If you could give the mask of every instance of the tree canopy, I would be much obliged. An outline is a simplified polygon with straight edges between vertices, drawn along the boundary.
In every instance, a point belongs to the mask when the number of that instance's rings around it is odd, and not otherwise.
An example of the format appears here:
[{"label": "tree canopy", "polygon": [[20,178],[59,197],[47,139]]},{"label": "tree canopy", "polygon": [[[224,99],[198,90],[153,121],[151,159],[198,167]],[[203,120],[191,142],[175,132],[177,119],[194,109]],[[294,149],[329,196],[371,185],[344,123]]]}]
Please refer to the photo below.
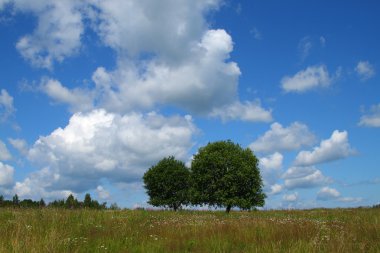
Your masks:
[{"label": "tree canopy", "polygon": [[143,179],[147,193],[150,198],[148,203],[154,206],[160,206],[172,208],[176,211],[180,207],[189,203],[188,189],[189,185],[190,173],[183,162],[177,160],[172,156],[161,160],[155,165],[153,166],[144,174]]},{"label": "tree canopy", "polygon": [[198,153],[193,158],[191,169],[191,182],[192,188],[191,190],[192,204],[199,205],[207,205],[221,207],[225,207],[228,213],[232,207],[237,207],[248,210],[256,206],[263,206],[265,202],[265,195],[262,190],[263,185],[258,165],[258,160],[251,150],[247,148],[243,149],[241,146],[230,141],[220,141],[207,144],[205,147],[200,148]]}]

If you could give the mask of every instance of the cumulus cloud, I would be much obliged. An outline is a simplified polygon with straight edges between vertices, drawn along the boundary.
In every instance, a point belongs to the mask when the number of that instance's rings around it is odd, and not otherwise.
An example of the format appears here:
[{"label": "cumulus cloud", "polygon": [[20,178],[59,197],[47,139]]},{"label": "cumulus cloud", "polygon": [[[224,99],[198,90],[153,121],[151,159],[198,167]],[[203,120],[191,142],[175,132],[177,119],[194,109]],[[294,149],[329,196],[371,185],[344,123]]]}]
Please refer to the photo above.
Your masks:
[{"label": "cumulus cloud", "polygon": [[350,203],[358,203],[364,200],[362,199],[364,198],[358,197],[343,197],[338,199],[339,202]]},{"label": "cumulus cloud", "polygon": [[125,52],[132,56],[137,55],[142,52],[149,52],[157,54],[167,60],[176,61],[184,57],[184,54],[192,54],[189,50],[208,27],[203,14],[213,9],[217,8],[219,4],[220,0],[200,0],[192,1],[182,0],[174,1],[170,0],[156,1],[152,0],[148,1],[130,1],[116,0],[102,1],[90,0],[94,11],[90,17],[96,25],[95,30],[106,45],[115,49],[119,52]]},{"label": "cumulus cloud", "polygon": [[9,143],[22,154],[25,155],[28,153],[28,146],[27,142],[23,139],[18,139],[8,138]]},{"label": "cumulus cloud", "polygon": [[290,194],[286,194],[283,196],[283,200],[287,202],[294,202],[298,200],[298,192],[297,192]]},{"label": "cumulus cloud", "polygon": [[47,168],[44,168],[40,170],[30,174],[21,182],[16,182],[12,190],[16,194],[22,198],[33,198],[31,199],[43,198],[46,200],[66,199],[70,195],[75,193],[67,188],[61,189],[59,190],[55,189],[55,184],[59,181],[60,175],[54,172]]},{"label": "cumulus cloud", "polygon": [[240,102],[238,94],[238,81],[240,70],[237,64],[229,59],[233,48],[232,37],[223,29],[209,29],[205,14],[219,7],[221,0],[174,1],[170,0],[159,1],[125,1],[119,0],[99,1],[95,0],[54,2],[43,0],[33,2],[22,0],[13,2],[16,11],[29,12],[38,17],[38,23],[34,32],[21,38],[17,46],[22,55],[34,65],[45,68],[52,68],[54,62],[62,62],[65,58],[76,54],[81,48],[81,38],[86,27],[90,28],[96,33],[103,44],[115,50],[117,57],[116,69],[107,70],[100,66],[93,74],[92,79],[95,86],[92,91],[79,88],[71,89],[66,87],[57,80],[47,79],[42,82],[41,89],[56,102],[68,104],[72,112],[104,107],[108,111],[124,113],[134,110],[149,110],[158,105],[177,106],[190,112],[202,115],[218,117],[225,121],[230,120],[259,121],[268,122],[272,120],[271,111],[261,107],[260,102],[250,101]]},{"label": "cumulus cloud", "polygon": [[252,150],[256,152],[266,152],[283,151],[287,151],[296,150],[304,146],[309,146],[315,143],[316,138],[313,133],[311,133],[307,126],[301,123],[297,122],[292,123],[289,127],[284,127],[280,124],[276,122],[271,125],[271,129],[267,131],[264,135],[260,136],[257,140],[249,145]]},{"label": "cumulus cloud", "polygon": [[72,0],[62,1],[50,1],[44,0],[34,1],[21,0],[17,1],[13,1],[15,10],[20,12],[31,13],[37,17],[37,26],[33,33],[23,36],[17,43],[16,47],[21,54],[26,60],[30,61],[33,66],[51,69],[54,62],[62,62],[65,58],[73,55],[77,53],[81,46],[81,37],[84,30],[84,26],[82,20],[83,16],[80,10],[80,2]]},{"label": "cumulus cloud", "polygon": [[283,186],[278,184],[275,184],[270,186],[270,191],[267,192],[267,194],[271,195],[275,195],[281,193],[283,189]]},{"label": "cumulus cloud", "polygon": [[153,113],[144,114],[134,113],[122,115],[107,112],[103,110],[95,110],[90,112],[74,114],[65,128],[58,128],[47,136],[40,137],[29,151],[28,157],[35,165],[48,169],[42,175],[50,177],[51,187],[55,190],[64,190],[71,189],[78,192],[97,187],[100,179],[105,178],[112,182],[132,182],[139,181],[145,170],[164,157],[172,155],[179,159],[185,160],[188,156],[188,151],[192,146],[192,136],[196,131],[190,116],[182,117],[177,116],[166,117]]},{"label": "cumulus cloud", "polygon": [[5,143],[0,140],[0,161],[5,161],[11,159],[12,157],[5,144]]},{"label": "cumulus cloud", "polygon": [[359,61],[355,69],[356,72],[362,81],[368,80],[369,79],[373,77],[376,73],[374,67],[367,61]]},{"label": "cumulus cloud", "polygon": [[256,102],[256,103],[246,101],[244,104],[238,101],[231,104],[218,108],[214,109],[211,115],[215,117],[220,117],[224,121],[237,120],[237,119],[245,121],[258,122],[269,122],[273,120],[271,112],[261,107],[260,103]]},{"label": "cumulus cloud", "polygon": [[9,95],[9,94],[5,89],[1,89],[0,96],[0,122],[3,121],[5,121],[15,110],[13,103],[13,97]]},{"label": "cumulus cloud", "polygon": [[61,84],[58,80],[45,78],[41,81],[40,90],[52,98],[55,102],[67,104],[73,112],[78,111],[87,111],[93,109],[93,97],[92,92],[79,88],[69,89]]},{"label": "cumulus cloud", "polygon": [[240,71],[236,63],[232,62],[226,62],[232,49],[232,38],[223,30],[209,30],[204,35],[201,41],[192,47],[192,55],[187,58],[184,62],[171,66],[166,62],[158,60],[150,60],[142,69],[138,66],[130,61],[125,61],[119,62],[118,68],[114,71],[109,72],[102,68],[98,68],[93,75],[93,80],[97,88],[100,106],[113,111],[124,111],[133,108],[151,108],[156,105],[160,105],[164,104],[173,105],[198,113],[208,114],[215,108],[233,103],[238,100],[237,95],[237,88]]},{"label": "cumulus cloud", "polygon": [[380,104],[376,105],[373,105],[371,108],[371,114],[367,114],[362,116],[360,119],[359,125],[361,126],[372,127],[380,127]]},{"label": "cumulus cloud", "polygon": [[314,148],[313,151],[303,151],[299,152],[294,162],[295,165],[300,166],[306,166],[318,164],[332,161],[348,157],[355,154],[354,150],[350,145],[348,139],[348,135],[347,131],[341,131],[335,130],[329,139],[323,140],[321,141],[320,145]]},{"label": "cumulus cloud", "polygon": [[264,185],[264,190],[270,194],[274,194],[279,192],[276,191],[280,190],[275,184],[279,178],[281,174],[282,163],[283,161],[283,155],[277,152],[275,153],[270,155],[259,159],[259,165]]},{"label": "cumulus cloud", "polygon": [[332,188],[325,186],[327,187],[324,187],[318,192],[317,197],[318,200],[322,200],[325,201],[330,200],[334,200],[340,197],[340,191],[339,193],[336,189]]},{"label": "cumulus cloud", "polygon": [[314,167],[291,167],[284,173],[282,177],[284,178],[285,182],[284,184],[287,189],[306,188],[311,188],[331,183],[332,179],[328,177],[324,176],[322,172]]},{"label": "cumulus cloud", "polygon": [[0,187],[6,187],[12,185],[13,181],[14,168],[12,166],[5,164],[1,162],[0,163]]},{"label": "cumulus cloud", "polygon": [[286,76],[281,80],[281,85],[282,89],[286,92],[291,92],[302,93],[314,89],[318,88],[322,88],[330,86],[333,80],[333,77],[331,77],[325,65],[321,65],[319,66],[311,66],[304,70],[300,71],[293,76],[292,77]]}]

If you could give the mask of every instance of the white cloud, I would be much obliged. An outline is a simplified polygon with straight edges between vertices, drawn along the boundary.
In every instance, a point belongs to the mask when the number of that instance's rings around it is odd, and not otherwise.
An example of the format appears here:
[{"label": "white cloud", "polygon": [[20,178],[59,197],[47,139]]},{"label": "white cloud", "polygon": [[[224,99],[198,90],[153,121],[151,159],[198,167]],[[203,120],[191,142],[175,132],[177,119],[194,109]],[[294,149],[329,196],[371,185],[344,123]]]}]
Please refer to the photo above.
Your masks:
[{"label": "white cloud", "polygon": [[318,66],[311,66],[304,70],[300,71],[293,76],[292,77],[286,76],[281,80],[281,86],[285,92],[291,92],[302,93],[313,89],[327,87],[332,83],[333,79],[330,75],[325,65]]},{"label": "white cloud", "polygon": [[27,154],[28,150],[28,146],[27,142],[23,139],[18,139],[8,138],[9,143],[22,154],[25,155]]},{"label": "white cloud", "polygon": [[83,16],[80,10],[80,2],[72,0],[60,1],[53,1],[41,0],[32,2],[27,0],[14,1],[15,10],[34,14],[38,19],[37,26],[33,33],[23,36],[18,42],[16,46],[22,56],[34,66],[51,69],[55,61],[62,62],[65,58],[73,55],[77,53],[81,46],[81,37],[84,30],[84,26],[82,20]]},{"label": "white cloud", "polygon": [[91,0],[90,2],[96,10],[90,16],[96,25],[95,30],[105,44],[115,49],[121,53],[127,53],[132,56],[137,56],[142,52],[149,52],[154,53],[171,61],[176,61],[184,57],[184,54],[191,54],[190,49],[202,35],[207,27],[204,15],[210,10],[218,7],[220,0],[197,0],[193,1],[181,0],[174,1],[170,0],[163,0],[158,2],[154,0],[144,1],[135,1],[113,0],[103,1]]},{"label": "white cloud", "polygon": [[40,88],[41,90],[55,101],[59,103],[63,103],[68,104],[72,112],[79,111],[87,111],[93,109],[93,96],[91,92],[83,89],[77,88],[71,90],[65,87],[58,81],[53,79],[48,79],[46,78],[41,81]]},{"label": "white cloud", "polygon": [[92,74],[95,86],[93,90],[67,88],[57,80],[51,79],[44,80],[41,89],[56,102],[68,104],[73,112],[99,108],[103,108],[113,112],[124,113],[134,110],[149,110],[159,105],[177,106],[190,112],[210,116],[216,116],[226,120],[261,121],[268,122],[272,120],[271,111],[262,108],[258,102],[251,101],[241,102],[238,96],[238,79],[241,73],[237,64],[229,60],[233,47],[232,37],[223,29],[214,30],[208,29],[205,14],[219,7],[221,1],[217,0],[176,1],[166,0],[158,2],[153,0],[143,1],[125,1],[119,0],[99,1],[95,0],[54,2],[43,0],[33,2],[21,0],[15,2],[15,11],[30,12],[38,17],[38,24],[34,32],[21,38],[17,46],[22,55],[36,66],[52,69],[54,62],[60,62],[78,52],[81,47],[81,37],[87,25],[98,34],[102,42],[117,52],[117,66],[113,71],[100,67]]},{"label": "white cloud", "polygon": [[12,157],[5,144],[5,143],[0,140],[0,161],[3,161],[10,160]]},{"label": "white cloud", "polygon": [[96,191],[98,195],[98,198],[102,200],[106,200],[110,199],[110,194],[106,189],[105,190],[103,186],[99,185],[98,187],[97,185]]},{"label": "white cloud", "polygon": [[9,95],[7,91],[5,89],[1,89],[0,98],[0,122],[3,121],[5,121],[15,110],[13,104],[13,97]]},{"label": "white cloud", "polygon": [[376,73],[374,67],[367,61],[359,61],[355,69],[355,70],[359,76],[362,81],[364,81],[373,77]]},{"label": "white cloud", "polygon": [[327,187],[324,187],[318,192],[317,197],[318,200],[324,200],[322,201],[330,200],[334,200],[340,197],[341,194],[336,190],[337,189],[332,188],[325,186]]},{"label": "white cloud", "polygon": [[58,190],[65,190],[70,189],[78,192],[93,188],[99,185],[99,180],[105,178],[113,182],[130,182],[139,181],[145,170],[164,157],[172,155],[179,159],[185,160],[188,156],[188,151],[192,146],[192,136],[196,131],[190,116],[182,117],[177,116],[165,117],[155,113],[143,114],[133,113],[122,115],[107,112],[103,110],[97,110],[87,113],[77,113],[72,116],[68,125],[64,128],[58,128],[48,136],[40,137],[29,151],[28,158],[37,165],[49,169],[44,175],[50,175],[51,188]]},{"label": "white cloud", "polygon": [[44,168],[40,170],[30,174],[21,182],[16,182],[13,188],[13,193],[18,195],[22,198],[30,198],[34,199],[43,198],[46,200],[50,201],[58,199],[65,199],[71,194],[76,195],[72,191],[67,188],[58,190],[54,189],[56,184],[59,180],[60,176],[56,173],[53,172],[47,168]]},{"label": "white cloud", "polygon": [[300,166],[305,166],[318,164],[336,160],[348,157],[356,153],[351,147],[348,141],[348,135],[347,131],[341,131],[335,130],[329,139],[323,140],[321,141],[320,146],[315,147],[312,151],[303,151],[299,152],[294,162],[295,165]]},{"label": "white cloud", "polygon": [[218,108],[214,109],[211,115],[215,117],[220,117],[224,121],[236,120],[239,119],[244,121],[259,122],[269,122],[273,120],[271,113],[271,111],[266,110],[262,108],[259,102],[250,102],[246,101],[245,103],[237,102]]},{"label": "white cloud", "polygon": [[380,104],[376,105],[371,106],[371,110],[372,114],[363,115],[360,119],[359,125],[361,126],[372,127],[380,127]]},{"label": "white cloud", "polygon": [[275,153],[266,157],[260,158],[260,167],[261,167],[266,170],[277,170],[281,168],[282,166],[283,159],[283,155],[281,153],[275,152]]},{"label": "white cloud", "polygon": [[309,146],[315,143],[315,138],[314,134],[310,132],[307,126],[301,123],[297,122],[292,123],[289,127],[284,127],[280,124],[276,122],[271,125],[271,129],[266,132],[263,136],[261,136],[254,142],[249,146],[253,151],[258,152],[264,152],[285,151],[296,150],[304,146]]},{"label": "white cloud", "polygon": [[270,191],[267,193],[270,195],[275,195],[280,193],[281,191],[282,193],[283,187],[284,186],[277,184],[272,185],[270,187]]},{"label": "white cloud", "polygon": [[237,95],[237,88],[240,71],[235,62],[226,62],[232,49],[232,38],[223,30],[209,30],[204,35],[200,43],[194,44],[191,51],[192,55],[184,61],[173,66],[164,61],[156,60],[152,60],[147,63],[143,69],[129,61],[125,61],[119,62],[118,68],[112,72],[108,72],[103,68],[98,68],[93,77],[98,94],[99,106],[113,111],[124,112],[134,108],[153,108],[156,104],[175,105],[195,113],[206,114],[211,112],[216,108],[231,104],[238,100]]},{"label": "white cloud", "polygon": [[294,202],[298,200],[298,192],[297,192],[290,194],[286,194],[283,196],[283,200],[287,202]]},{"label": "white cloud", "polygon": [[304,188],[310,188],[319,186],[331,183],[332,179],[323,175],[322,172],[314,167],[291,167],[284,173],[283,177],[285,180],[285,186],[287,189]]},{"label": "white cloud", "polygon": [[12,166],[5,164],[1,162],[0,163],[0,187],[8,186],[12,184],[13,183],[13,179],[14,169]]},{"label": "white cloud", "polygon": [[270,193],[271,194],[275,194],[276,191],[279,190],[275,185],[281,174],[281,171],[283,158],[282,154],[281,154],[277,152],[275,153],[270,155],[266,157],[263,157],[259,159],[259,165],[261,173],[261,175],[263,179],[264,189],[265,191]]}]

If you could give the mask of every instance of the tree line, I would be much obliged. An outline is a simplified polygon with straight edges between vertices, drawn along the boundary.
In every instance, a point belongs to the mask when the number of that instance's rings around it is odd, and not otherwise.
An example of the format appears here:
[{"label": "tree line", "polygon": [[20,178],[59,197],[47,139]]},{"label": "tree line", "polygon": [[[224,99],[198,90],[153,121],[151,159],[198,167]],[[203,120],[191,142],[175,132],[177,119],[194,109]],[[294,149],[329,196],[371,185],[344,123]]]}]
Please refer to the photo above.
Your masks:
[{"label": "tree line", "polygon": [[[13,196],[12,200],[6,200],[3,195],[0,195],[0,207],[11,208],[46,208],[44,207],[53,208],[79,209],[99,209],[97,210],[107,209],[107,203],[107,202],[100,203],[96,200],[92,199],[90,193],[86,193],[83,201],[80,201],[71,194],[65,199],[55,200],[47,204],[42,197],[39,201],[34,201],[31,199],[26,199],[20,200],[17,194]],[[120,209],[115,202],[108,209]]]},{"label": "tree line", "polygon": [[148,203],[154,206],[169,208],[176,210],[188,205],[224,207],[228,213],[234,206],[244,210],[249,210],[258,206],[264,206],[266,195],[262,192],[263,184],[258,165],[259,161],[252,151],[248,148],[244,149],[239,145],[229,140],[210,143],[204,147],[200,148],[192,160],[191,167],[187,168],[183,162],[176,159],[172,156],[164,158],[155,165],[149,168],[143,177],[144,185],[149,196]]}]

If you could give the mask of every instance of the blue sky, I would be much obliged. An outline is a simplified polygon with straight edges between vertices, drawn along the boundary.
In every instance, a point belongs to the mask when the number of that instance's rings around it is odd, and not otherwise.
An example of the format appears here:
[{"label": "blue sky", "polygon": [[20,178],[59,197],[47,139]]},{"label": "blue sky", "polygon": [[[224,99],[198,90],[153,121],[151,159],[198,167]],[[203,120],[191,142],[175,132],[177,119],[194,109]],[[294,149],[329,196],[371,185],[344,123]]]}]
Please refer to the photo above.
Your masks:
[{"label": "blue sky", "polygon": [[22,198],[54,200],[67,197],[71,192],[81,199],[87,191],[100,201],[115,202],[124,207],[146,206],[147,197],[141,181],[142,174],[164,156],[174,155],[190,165],[193,153],[211,141],[229,139],[253,150],[258,157],[267,195],[266,208],[297,208],[361,206],[377,204],[380,187],[379,159],[380,95],[379,81],[380,37],[379,3],[375,1],[258,1],[206,0],[125,1],[119,0],[52,1],[0,0],[0,193],[8,198],[17,193]]}]

